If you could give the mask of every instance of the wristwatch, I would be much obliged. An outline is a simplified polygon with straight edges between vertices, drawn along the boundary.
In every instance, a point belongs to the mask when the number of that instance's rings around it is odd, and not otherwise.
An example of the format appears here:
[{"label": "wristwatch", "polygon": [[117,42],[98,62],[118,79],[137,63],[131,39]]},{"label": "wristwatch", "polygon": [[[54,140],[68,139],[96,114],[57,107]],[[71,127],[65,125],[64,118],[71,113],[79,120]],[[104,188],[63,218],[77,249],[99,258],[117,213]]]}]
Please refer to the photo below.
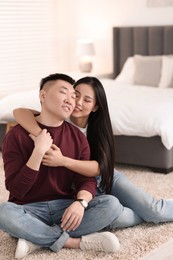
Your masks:
[{"label": "wristwatch", "polygon": [[88,202],[86,200],[82,199],[76,199],[77,202],[78,200],[85,209],[88,207]]}]

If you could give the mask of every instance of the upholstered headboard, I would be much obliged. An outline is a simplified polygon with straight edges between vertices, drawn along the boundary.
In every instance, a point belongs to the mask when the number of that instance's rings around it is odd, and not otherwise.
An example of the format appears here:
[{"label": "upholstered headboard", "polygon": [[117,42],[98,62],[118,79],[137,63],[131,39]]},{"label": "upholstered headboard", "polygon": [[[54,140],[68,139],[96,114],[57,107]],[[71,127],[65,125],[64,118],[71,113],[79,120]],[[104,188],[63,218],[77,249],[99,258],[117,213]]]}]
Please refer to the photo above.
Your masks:
[{"label": "upholstered headboard", "polygon": [[120,72],[124,63],[129,56],[133,56],[134,54],[149,55],[164,55],[173,54],[173,25],[168,26],[149,26],[127,27],[113,27],[113,61],[114,77],[116,77]]}]

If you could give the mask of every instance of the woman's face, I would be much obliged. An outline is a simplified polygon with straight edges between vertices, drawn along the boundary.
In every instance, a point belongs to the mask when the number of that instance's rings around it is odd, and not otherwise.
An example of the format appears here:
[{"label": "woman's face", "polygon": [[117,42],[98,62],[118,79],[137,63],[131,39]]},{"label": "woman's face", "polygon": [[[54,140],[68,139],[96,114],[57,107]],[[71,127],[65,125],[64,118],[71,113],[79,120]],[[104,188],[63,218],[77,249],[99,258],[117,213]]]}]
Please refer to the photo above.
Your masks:
[{"label": "woman's face", "polygon": [[97,110],[95,93],[93,89],[90,85],[82,83],[82,84],[77,85],[75,89],[76,95],[76,105],[72,113],[72,117],[77,118],[83,118],[88,119],[89,116],[91,112],[95,112]]}]

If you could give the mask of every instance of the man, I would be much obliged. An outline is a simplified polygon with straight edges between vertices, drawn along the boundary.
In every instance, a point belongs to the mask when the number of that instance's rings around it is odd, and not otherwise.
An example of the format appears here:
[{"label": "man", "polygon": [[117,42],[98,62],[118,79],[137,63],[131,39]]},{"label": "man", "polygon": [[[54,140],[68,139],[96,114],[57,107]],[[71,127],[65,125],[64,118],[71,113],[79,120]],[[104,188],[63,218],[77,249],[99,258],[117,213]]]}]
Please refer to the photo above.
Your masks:
[{"label": "man", "polygon": [[4,163],[6,188],[9,190],[9,201],[0,205],[0,229],[19,239],[17,245],[15,254],[15,258],[20,259],[37,249],[41,247],[45,247],[50,248],[53,252],[58,252],[62,247],[86,250],[90,249],[109,252],[116,252],[119,248],[119,242],[115,235],[109,232],[93,233],[101,230],[106,227],[115,219],[116,201],[113,196],[105,195],[94,198],[96,186],[95,178],[89,178],[73,172],[63,167],[49,167],[42,164],[42,160],[45,153],[51,148],[52,144],[56,144],[61,150],[64,155],[79,160],[89,160],[90,156],[89,146],[86,138],[76,127],[64,121],[72,112],[75,106],[75,91],[73,88],[74,80],[69,76],[62,74],[52,74],[42,80],[40,84],[40,91],[41,113],[37,116],[37,120],[40,126],[43,130],[37,137],[30,136],[19,124],[10,130],[4,139],[3,143],[2,152]]}]

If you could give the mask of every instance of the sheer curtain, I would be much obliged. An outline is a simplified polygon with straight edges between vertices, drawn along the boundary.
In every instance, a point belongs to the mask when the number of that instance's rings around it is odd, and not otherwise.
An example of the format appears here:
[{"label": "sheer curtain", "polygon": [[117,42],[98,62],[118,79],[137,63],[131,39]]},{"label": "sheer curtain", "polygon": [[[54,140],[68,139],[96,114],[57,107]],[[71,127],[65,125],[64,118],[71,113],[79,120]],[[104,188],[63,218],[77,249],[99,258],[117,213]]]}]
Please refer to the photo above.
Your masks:
[{"label": "sheer curtain", "polygon": [[56,71],[57,63],[57,54],[56,31],[56,0],[1,0],[0,3],[0,97],[6,94],[17,92],[15,91],[37,88],[41,78]]}]

